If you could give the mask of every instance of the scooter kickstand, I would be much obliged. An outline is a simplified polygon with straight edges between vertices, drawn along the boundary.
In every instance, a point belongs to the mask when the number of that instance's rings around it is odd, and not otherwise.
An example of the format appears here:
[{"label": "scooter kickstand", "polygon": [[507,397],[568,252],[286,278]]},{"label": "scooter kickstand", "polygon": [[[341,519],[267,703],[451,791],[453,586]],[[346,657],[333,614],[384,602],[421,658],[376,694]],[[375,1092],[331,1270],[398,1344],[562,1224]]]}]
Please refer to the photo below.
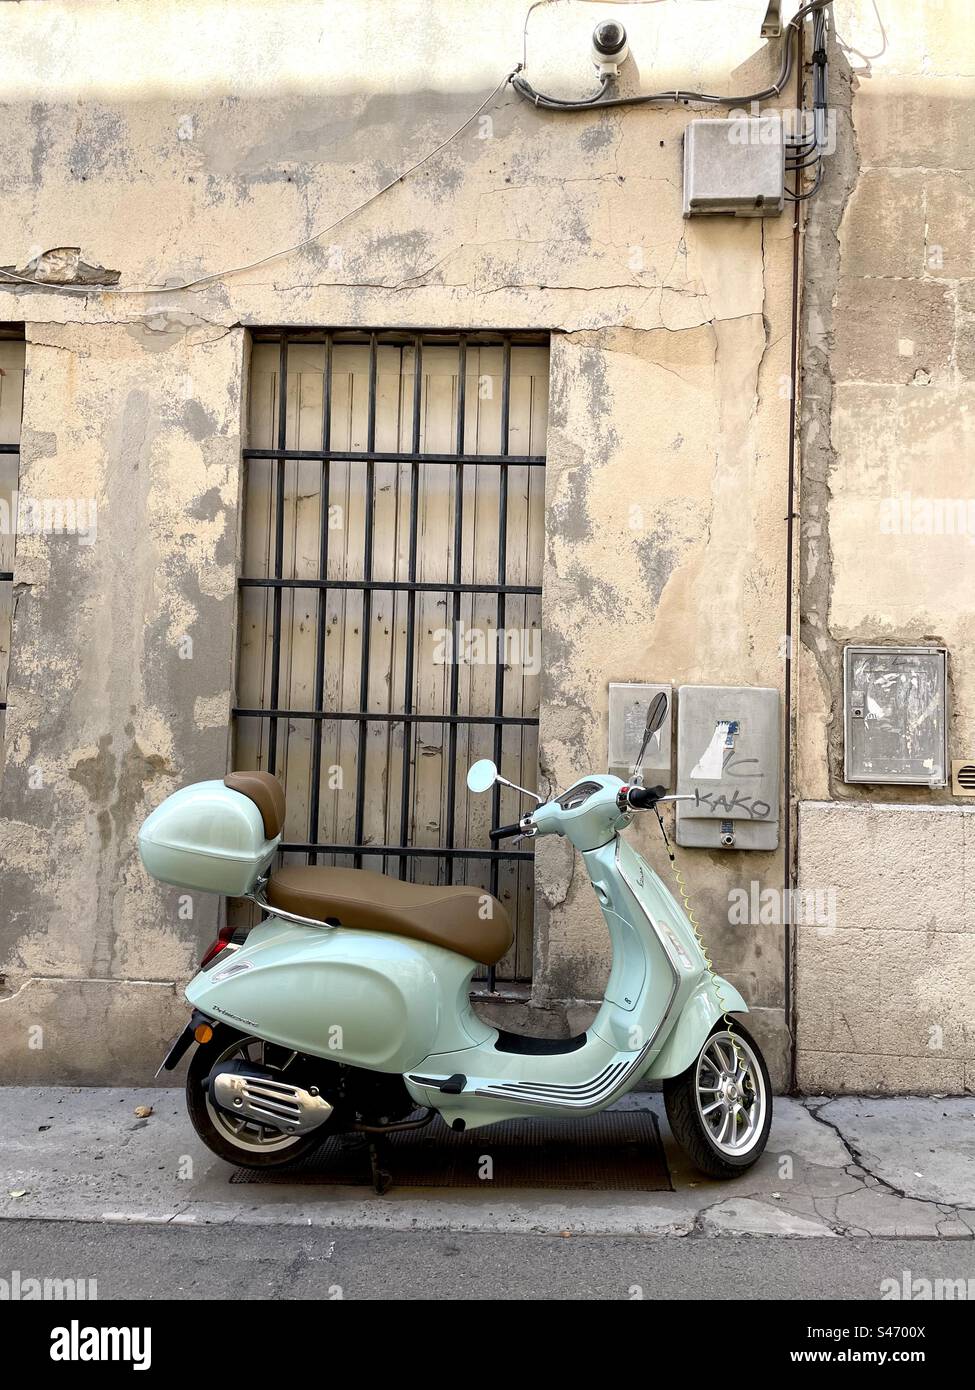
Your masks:
[{"label": "scooter kickstand", "polygon": [[379,1141],[373,1138],[369,1143],[369,1149],[370,1167],[373,1187],[376,1195],[384,1195],[392,1185],[392,1175],[380,1166]]}]

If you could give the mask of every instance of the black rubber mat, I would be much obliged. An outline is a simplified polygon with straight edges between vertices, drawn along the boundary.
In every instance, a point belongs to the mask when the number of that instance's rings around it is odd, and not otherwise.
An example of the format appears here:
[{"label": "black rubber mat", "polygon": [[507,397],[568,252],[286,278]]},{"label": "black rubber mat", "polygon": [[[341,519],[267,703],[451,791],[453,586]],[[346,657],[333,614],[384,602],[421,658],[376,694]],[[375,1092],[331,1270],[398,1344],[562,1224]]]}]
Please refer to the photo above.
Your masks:
[{"label": "black rubber mat", "polygon": [[[383,1138],[379,1147],[380,1163],[395,1187],[567,1189],[626,1191],[672,1191],[655,1115],[646,1111],[610,1111],[579,1119],[529,1119],[505,1122],[461,1133],[452,1131],[436,1118],[428,1128],[391,1134]],[[290,1167],[269,1172],[239,1168],[231,1175],[230,1183],[289,1185],[335,1185],[372,1186],[368,1140],[359,1134],[335,1137]]]}]

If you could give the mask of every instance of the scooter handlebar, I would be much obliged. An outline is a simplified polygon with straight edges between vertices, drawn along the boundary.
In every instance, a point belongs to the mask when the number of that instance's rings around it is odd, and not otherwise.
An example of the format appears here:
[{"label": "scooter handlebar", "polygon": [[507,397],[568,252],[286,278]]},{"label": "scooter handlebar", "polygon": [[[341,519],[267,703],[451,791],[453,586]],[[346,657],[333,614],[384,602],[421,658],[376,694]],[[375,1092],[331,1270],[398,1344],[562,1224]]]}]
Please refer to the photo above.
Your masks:
[{"label": "scooter handlebar", "polygon": [[666,795],[666,789],[663,785],[647,788],[640,786],[633,786],[625,789],[625,804],[634,809],[652,809],[656,802]]},{"label": "scooter handlebar", "polygon": [[489,840],[495,841],[525,833],[524,827],[519,823],[496,827],[489,832]]}]

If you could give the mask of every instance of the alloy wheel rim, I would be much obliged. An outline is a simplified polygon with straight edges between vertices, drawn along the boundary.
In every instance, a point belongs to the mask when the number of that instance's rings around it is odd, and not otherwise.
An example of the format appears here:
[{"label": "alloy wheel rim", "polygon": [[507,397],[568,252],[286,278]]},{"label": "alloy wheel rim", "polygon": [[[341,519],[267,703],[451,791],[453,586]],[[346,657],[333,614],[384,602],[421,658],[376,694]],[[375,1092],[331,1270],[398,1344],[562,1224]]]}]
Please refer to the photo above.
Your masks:
[{"label": "alloy wheel rim", "polygon": [[[244,1152],[273,1153],[292,1147],[301,1140],[301,1135],[286,1135],[280,1130],[243,1117],[236,1117],[214,1106],[205,1086],[205,1104],[211,1120],[224,1138]],[[245,1038],[234,1042],[217,1057],[214,1066],[238,1056],[243,1060],[258,1065],[263,1065],[263,1042],[254,1038]],[[259,1057],[252,1055],[253,1047],[259,1050]]]},{"label": "alloy wheel rim", "polygon": [[742,1037],[727,1030],[711,1035],[700,1052],[695,1073],[695,1096],[698,1112],[710,1140],[719,1151],[729,1156],[742,1157],[754,1147],[763,1132],[767,1109],[767,1096],[764,1077],[755,1052]]}]

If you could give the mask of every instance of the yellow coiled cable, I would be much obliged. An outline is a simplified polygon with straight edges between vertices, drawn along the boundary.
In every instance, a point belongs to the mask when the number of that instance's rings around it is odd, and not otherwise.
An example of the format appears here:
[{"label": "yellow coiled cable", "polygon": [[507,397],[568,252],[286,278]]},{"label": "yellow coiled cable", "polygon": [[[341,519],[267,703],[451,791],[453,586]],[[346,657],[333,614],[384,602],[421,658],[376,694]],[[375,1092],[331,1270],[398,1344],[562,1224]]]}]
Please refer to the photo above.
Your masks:
[{"label": "yellow coiled cable", "polygon": [[733,1034],[733,1021],[730,1017],[707,946],[690,900],[686,884],[681,871],[677,865],[675,856],[659,811],[655,805],[654,810],[659,824],[670,863],[671,869],[677,883],[681,904],[689,921],[696,940],[706,965],[717,1003],[722,1010],[722,1019],[730,1036],[735,1052],[736,1059],[740,1065],[743,1060]]}]

